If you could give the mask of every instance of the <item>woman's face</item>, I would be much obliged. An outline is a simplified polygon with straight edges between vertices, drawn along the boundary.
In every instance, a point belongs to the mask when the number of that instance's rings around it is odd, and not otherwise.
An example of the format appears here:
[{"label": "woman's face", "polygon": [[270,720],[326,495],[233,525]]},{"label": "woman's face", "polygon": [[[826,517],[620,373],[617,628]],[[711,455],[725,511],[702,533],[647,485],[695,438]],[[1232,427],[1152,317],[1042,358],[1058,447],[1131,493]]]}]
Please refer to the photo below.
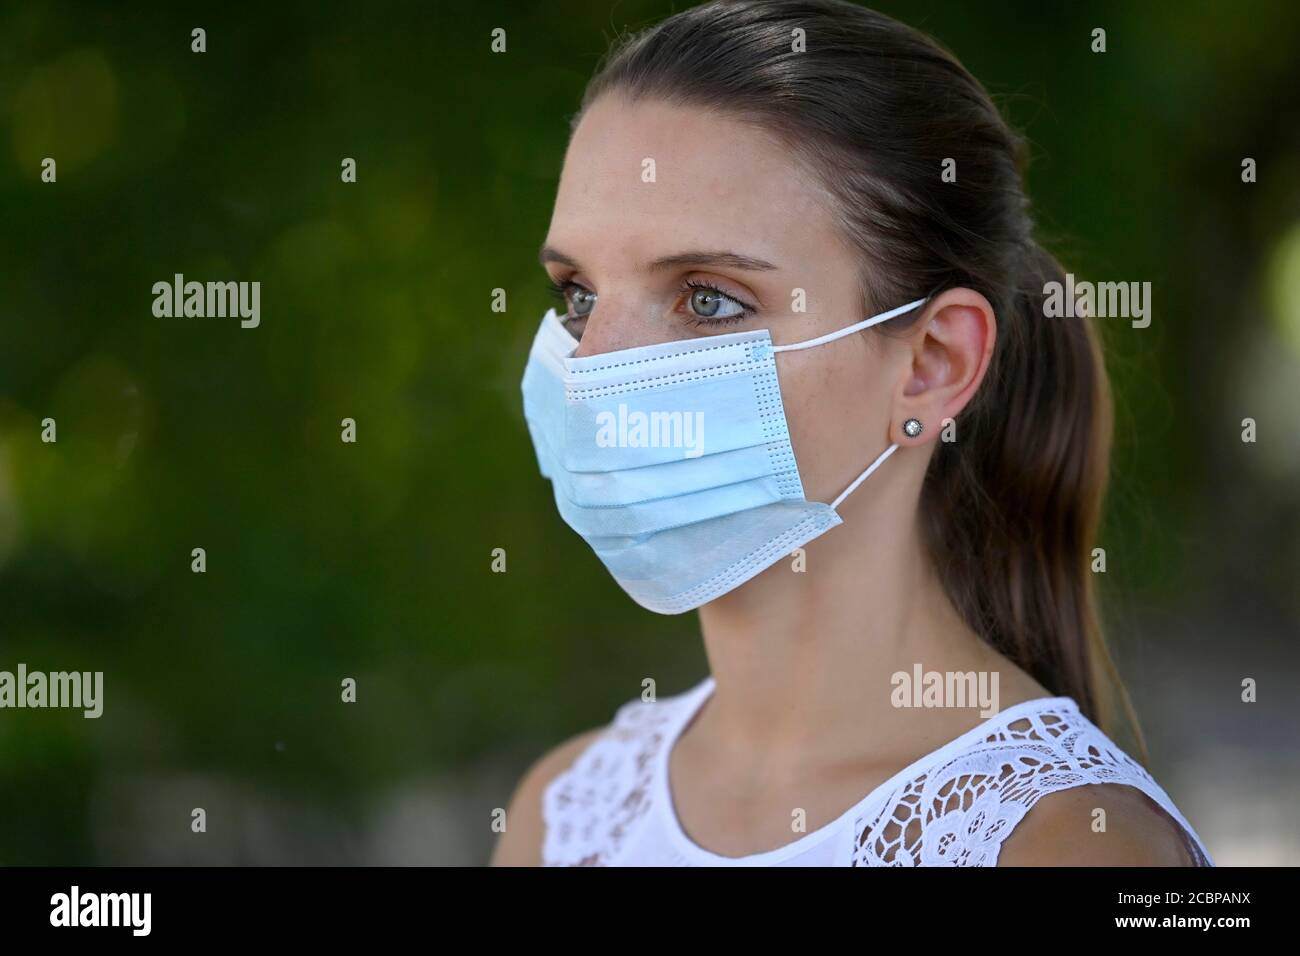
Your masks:
[{"label": "woman's face", "polygon": [[[609,94],[591,105],[570,140],[542,260],[552,280],[564,289],[568,329],[581,340],[577,356],[589,356],[648,344],[767,328],[777,345],[815,337],[862,320],[858,261],[834,225],[828,199],[772,135],[724,115],[649,100],[633,104]],[[814,348],[777,354],[778,377],[805,492],[810,500],[831,501],[889,444],[891,399],[907,374],[906,346],[868,331]]]}]

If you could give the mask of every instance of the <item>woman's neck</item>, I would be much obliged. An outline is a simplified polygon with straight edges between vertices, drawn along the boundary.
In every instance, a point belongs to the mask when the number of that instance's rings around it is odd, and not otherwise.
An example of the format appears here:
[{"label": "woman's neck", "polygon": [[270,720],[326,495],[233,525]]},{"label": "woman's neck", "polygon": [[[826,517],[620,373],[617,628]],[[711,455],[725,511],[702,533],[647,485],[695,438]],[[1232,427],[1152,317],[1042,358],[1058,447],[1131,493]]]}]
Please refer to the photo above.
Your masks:
[{"label": "woman's neck", "polygon": [[[911,677],[918,665],[925,671],[997,670],[1004,662],[967,627],[952,606],[932,568],[916,520],[916,502],[890,501],[897,495],[877,494],[848,499],[840,510],[844,522],[808,544],[803,557],[787,557],[741,587],[701,609],[700,616],[709,664],[717,686],[704,711],[731,744],[762,753],[774,748],[824,746],[829,754],[862,742],[862,727],[871,727],[870,737],[916,734],[918,722],[892,704],[893,676],[901,671]],[[973,724],[979,718],[961,712],[947,714],[952,722]]]}]

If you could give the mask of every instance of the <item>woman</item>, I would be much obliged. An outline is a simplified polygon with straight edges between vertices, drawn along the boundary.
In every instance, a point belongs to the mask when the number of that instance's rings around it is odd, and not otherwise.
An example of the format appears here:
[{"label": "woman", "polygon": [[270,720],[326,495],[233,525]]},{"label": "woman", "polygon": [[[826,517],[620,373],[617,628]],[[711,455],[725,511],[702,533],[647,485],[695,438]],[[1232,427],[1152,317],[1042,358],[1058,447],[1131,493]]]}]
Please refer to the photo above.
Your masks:
[{"label": "woman", "polygon": [[1090,561],[1106,471],[1110,423],[1105,374],[1088,320],[1044,316],[1045,285],[1065,276],[1034,240],[1021,180],[1021,146],[975,79],[930,39],[884,16],[838,0],[736,0],[688,9],[620,45],[590,84],[574,125],[542,260],[563,302],[542,320],[523,381],[525,417],[560,511],[637,603],[662,614],[698,609],[711,674],[685,693],[623,704],[609,725],[578,736],[539,759],[516,788],[493,862],[508,865],[1211,865],[1210,855],[1165,792],[1097,727],[1107,657],[1094,614]]}]

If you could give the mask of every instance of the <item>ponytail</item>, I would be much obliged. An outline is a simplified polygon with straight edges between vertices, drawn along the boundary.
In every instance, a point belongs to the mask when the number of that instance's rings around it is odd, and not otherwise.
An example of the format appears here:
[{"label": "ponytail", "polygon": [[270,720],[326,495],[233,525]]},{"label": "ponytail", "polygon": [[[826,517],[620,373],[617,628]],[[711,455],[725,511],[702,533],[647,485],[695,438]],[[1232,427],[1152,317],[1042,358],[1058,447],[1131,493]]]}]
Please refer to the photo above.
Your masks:
[{"label": "ponytail", "polygon": [[1088,316],[1050,317],[1043,306],[1049,283],[1065,284],[1064,271],[1054,257],[1031,240],[1021,244],[1017,280],[999,319],[998,343],[983,385],[957,424],[957,442],[939,443],[921,492],[928,546],[947,592],[964,619],[994,647],[1055,693],[1073,697],[1090,720],[1109,723],[1111,703],[1100,690],[1108,685],[1118,693],[1145,757],[1144,741],[1103,636],[1097,607],[1092,561],[1107,477],[1112,419],[1111,399],[1098,337]]}]

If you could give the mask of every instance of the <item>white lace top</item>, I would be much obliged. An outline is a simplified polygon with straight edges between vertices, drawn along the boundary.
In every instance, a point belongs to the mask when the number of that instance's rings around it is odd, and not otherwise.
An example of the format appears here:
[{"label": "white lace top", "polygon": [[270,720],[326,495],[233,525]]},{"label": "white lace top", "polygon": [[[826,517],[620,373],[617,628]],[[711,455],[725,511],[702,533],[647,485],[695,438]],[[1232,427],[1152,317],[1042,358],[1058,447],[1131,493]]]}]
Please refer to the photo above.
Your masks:
[{"label": "white lace top", "polygon": [[1214,866],[1202,841],[1156,781],[1083,715],[1071,697],[1040,698],[1013,705],[897,773],[833,821],[778,848],[738,858],[722,856],[700,847],[687,836],[675,815],[668,783],[667,757],[678,736],[714,689],[711,675],[685,692],[649,704],[636,697],[619,707],[612,722],[573,764],[547,784],[543,798],[543,865],[718,866],[995,866],[1002,843],[1034,804],[1049,793],[1091,783],[1128,784],[1150,797],[1183,828],[1190,854],[1197,865]]}]

